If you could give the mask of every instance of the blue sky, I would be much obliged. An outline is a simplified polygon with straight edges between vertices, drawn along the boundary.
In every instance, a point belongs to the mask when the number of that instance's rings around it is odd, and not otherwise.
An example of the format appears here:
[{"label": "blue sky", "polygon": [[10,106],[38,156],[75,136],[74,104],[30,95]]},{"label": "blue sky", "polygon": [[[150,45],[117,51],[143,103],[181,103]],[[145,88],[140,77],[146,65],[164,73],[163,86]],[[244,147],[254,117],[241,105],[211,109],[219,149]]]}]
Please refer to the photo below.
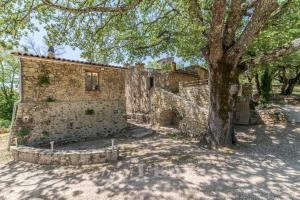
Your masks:
[{"label": "blue sky", "polygon": [[[46,44],[44,44],[43,39],[43,38],[46,34],[46,33],[45,29],[41,26],[38,26],[39,30],[38,32],[35,32],[27,36],[29,37],[26,38],[29,38],[33,40],[37,47],[46,47]],[[68,46],[64,46],[64,50],[65,52],[61,55],[57,57],[59,57],[68,59],[79,60],[84,60],[84,59],[80,57],[80,50],[78,49],[73,50],[72,48]],[[26,44],[26,39],[24,36],[21,40],[21,45],[24,44]]]},{"label": "blue sky", "polygon": [[[46,34],[46,32],[42,25],[36,24],[38,26],[39,30],[39,31],[29,34],[27,37],[28,38],[32,39],[37,47],[41,47],[46,48],[46,44],[44,44],[43,39],[43,38]],[[80,57],[80,49],[76,48],[75,50],[73,49],[69,46],[64,46],[64,53],[58,56],[56,57],[58,57],[75,60],[80,60],[84,61],[85,59]],[[187,66],[191,64],[188,62],[182,62],[182,60],[178,58],[175,57],[175,61],[178,63],[182,64],[185,66]],[[153,60],[153,59],[149,57],[142,61],[146,64],[151,61]],[[22,37],[20,44],[22,45],[26,44],[26,37]],[[154,59],[156,60],[167,57],[166,55],[162,55],[161,57]],[[109,63],[112,64],[121,66],[124,64],[122,63]]]}]

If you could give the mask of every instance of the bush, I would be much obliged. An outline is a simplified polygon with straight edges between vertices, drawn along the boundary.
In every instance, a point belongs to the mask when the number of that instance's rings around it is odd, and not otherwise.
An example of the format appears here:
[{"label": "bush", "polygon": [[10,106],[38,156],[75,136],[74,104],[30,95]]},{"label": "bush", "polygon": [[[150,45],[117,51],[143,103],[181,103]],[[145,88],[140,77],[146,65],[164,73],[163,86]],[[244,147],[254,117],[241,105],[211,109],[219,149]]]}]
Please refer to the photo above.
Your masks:
[{"label": "bush", "polygon": [[31,131],[31,129],[29,128],[22,128],[17,132],[16,136],[17,134],[17,137],[23,138],[29,135],[30,135]]},{"label": "bush", "polygon": [[10,122],[11,124],[10,120],[0,119],[0,128],[9,128],[10,126]]},{"label": "bush", "polygon": [[0,121],[2,120],[6,120],[10,121],[11,120],[14,104],[14,102],[16,102],[18,98],[18,94],[17,93],[13,93],[13,94],[10,98],[10,99],[5,98],[1,91],[0,92]]},{"label": "bush", "polygon": [[261,96],[260,98],[262,103],[265,104],[269,102],[270,96],[271,87],[272,79],[271,75],[267,67],[266,67],[263,72],[262,76],[261,77]]},{"label": "bush", "polygon": [[25,143],[26,145],[26,142],[28,138],[28,137],[31,133],[31,129],[29,128],[22,128],[18,131],[17,131],[16,135],[18,140],[18,144],[24,145]]}]

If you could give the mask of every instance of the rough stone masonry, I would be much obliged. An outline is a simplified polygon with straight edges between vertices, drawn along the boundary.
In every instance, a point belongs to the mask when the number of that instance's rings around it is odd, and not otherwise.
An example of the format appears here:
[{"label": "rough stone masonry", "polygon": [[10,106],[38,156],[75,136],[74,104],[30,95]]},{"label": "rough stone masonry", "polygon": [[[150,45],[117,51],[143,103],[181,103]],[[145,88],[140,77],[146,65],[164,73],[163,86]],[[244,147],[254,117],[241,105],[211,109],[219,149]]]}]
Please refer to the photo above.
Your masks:
[{"label": "rough stone masonry", "polygon": [[125,69],[106,65],[98,65],[91,63],[78,62],[47,57],[46,58],[25,54],[16,54],[20,58],[21,66],[21,77],[20,100],[11,132],[11,145],[17,137],[19,143],[25,143],[32,146],[48,144],[50,140],[60,143],[79,141],[92,138],[99,136],[103,137],[120,133],[126,126],[125,80]]}]

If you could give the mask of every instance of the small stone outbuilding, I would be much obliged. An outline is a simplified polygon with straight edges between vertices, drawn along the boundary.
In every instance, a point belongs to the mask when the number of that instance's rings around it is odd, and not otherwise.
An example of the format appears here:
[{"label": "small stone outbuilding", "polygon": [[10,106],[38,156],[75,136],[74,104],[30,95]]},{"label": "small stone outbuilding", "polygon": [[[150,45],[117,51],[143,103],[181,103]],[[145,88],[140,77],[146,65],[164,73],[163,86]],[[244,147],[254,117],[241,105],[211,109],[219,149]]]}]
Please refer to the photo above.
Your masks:
[{"label": "small stone outbuilding", "polygon": [[85,62],[75,61],[50,57],[43,57],[20,53],[13,53],[20,59],[21,67],[21,72],[20,77],[21,81],[20,96],[20,101],[17,107],[15,117],[11,131],[11,136],[10,143],[15,142],[14,138],[18,138],[18,142],[26,143],[30,145],[36,145],[49,144],[49,141],[54,141],[60,143],[80,141],[100,136],[102,137],[114,135],[120,133],[126,126],[125,76],[125,68],[115,66]]}]

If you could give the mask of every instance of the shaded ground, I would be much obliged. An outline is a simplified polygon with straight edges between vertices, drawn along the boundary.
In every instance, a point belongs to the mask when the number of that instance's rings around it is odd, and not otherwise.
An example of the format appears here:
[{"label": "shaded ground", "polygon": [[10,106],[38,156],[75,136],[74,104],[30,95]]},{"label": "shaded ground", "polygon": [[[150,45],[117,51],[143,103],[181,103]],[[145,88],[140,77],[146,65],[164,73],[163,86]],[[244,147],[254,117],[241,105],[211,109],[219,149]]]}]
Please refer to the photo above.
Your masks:
[{"label": "shaded ground", "polygon": [[[290,125],[286,127],[280,126],[268,127],[264,126],[238,127],[238,137],[240,141],[240,146],[233,150],[223,150],[218,152],[199,148],[196,141],[176,140],[176,135],[169,136],[171,129],[160,130],[160,134],[156,134],[151,137],[133,141],[120,142],[119,146],[122,150],[122,160],[117,163],[90,166],[72,167],[43,166],[19,162],[12,162],[0,165],[0,199],[139,199],[300,199],[300,125]],[[94,140],[91,145],[98,144]]]}]

